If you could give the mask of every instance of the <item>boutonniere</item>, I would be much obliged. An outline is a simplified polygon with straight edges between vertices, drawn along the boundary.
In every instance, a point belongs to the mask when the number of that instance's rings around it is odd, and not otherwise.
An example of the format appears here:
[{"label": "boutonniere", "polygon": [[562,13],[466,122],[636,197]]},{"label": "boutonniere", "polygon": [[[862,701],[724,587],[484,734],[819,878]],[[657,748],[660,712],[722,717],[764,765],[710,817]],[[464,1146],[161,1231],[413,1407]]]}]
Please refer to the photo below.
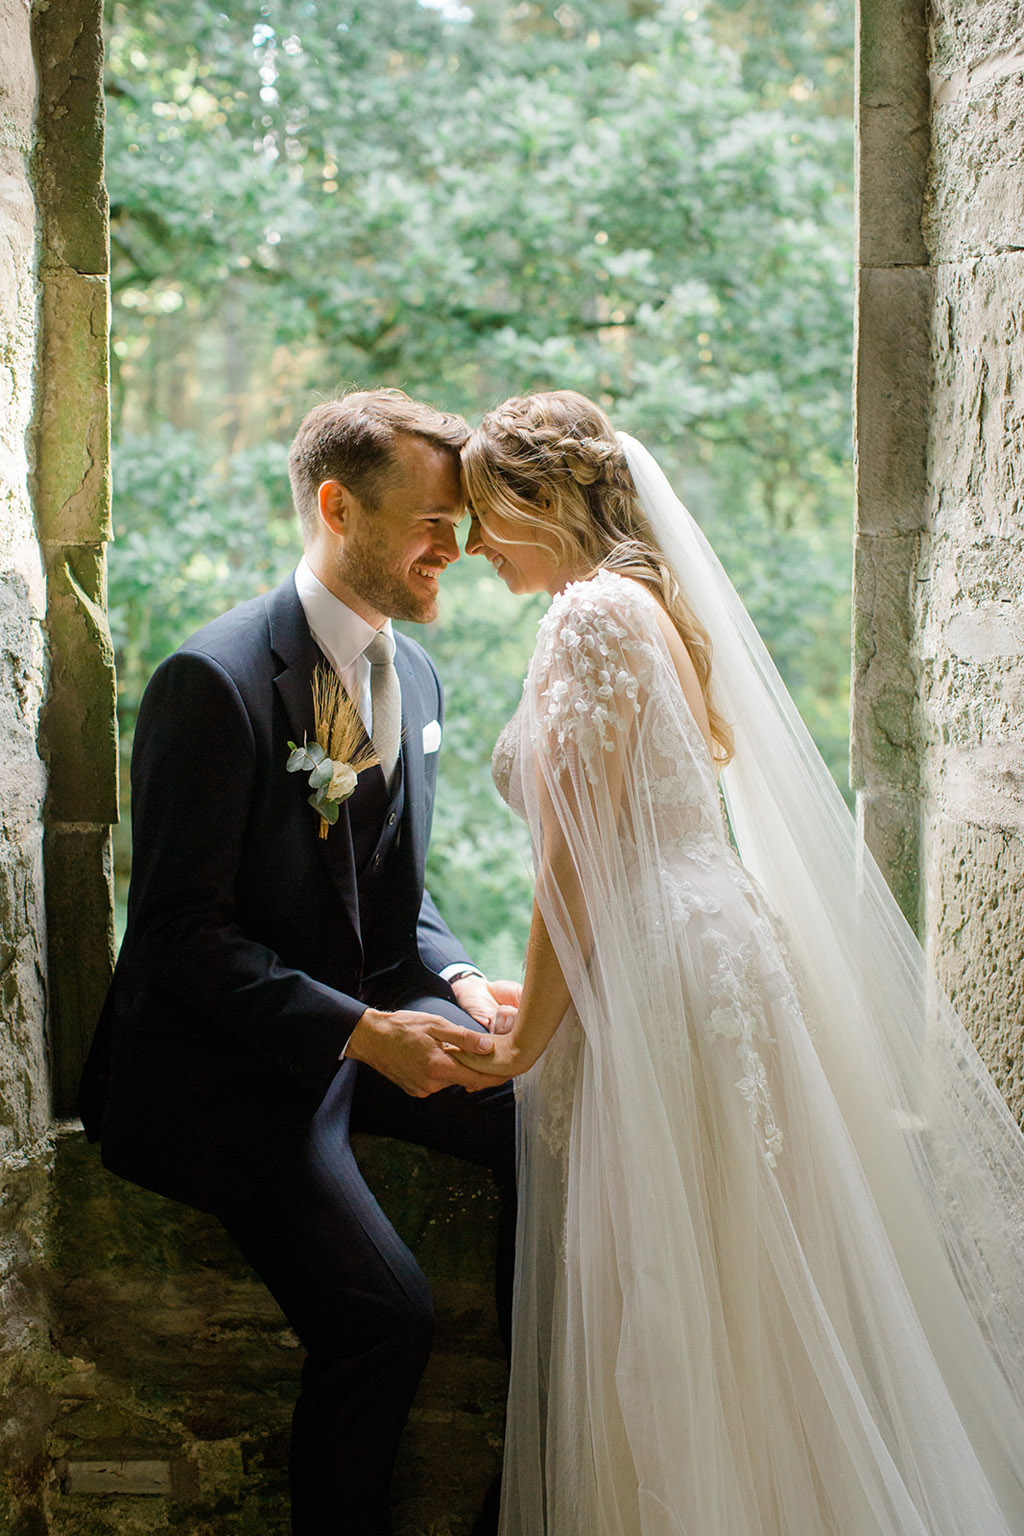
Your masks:
[{"label": "boutonniere", "polygon": [[287,772],[308,772],[309,795],[308,802],[320,815],[319,836],[324,839],[338,819],[340,805],[355,791],[358,774],[380,762],[371,744],[365,740],[365,731],[358,713],[333,670],[318,666],[313,675],[312,686],[315,739],[300,746],[289,740],[290,753],[286,765]]}]

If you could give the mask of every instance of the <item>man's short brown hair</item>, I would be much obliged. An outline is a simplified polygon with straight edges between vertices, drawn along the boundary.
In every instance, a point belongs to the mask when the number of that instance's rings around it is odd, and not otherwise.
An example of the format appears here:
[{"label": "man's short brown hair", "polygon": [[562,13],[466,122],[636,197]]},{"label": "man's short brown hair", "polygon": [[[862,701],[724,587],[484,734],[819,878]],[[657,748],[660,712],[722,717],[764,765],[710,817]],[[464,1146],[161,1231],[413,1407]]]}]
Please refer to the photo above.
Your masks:
[{"label": "man's short brown hair", "polygon": [[462,416],[441,412],[410,397],[395,387],[352,392],[312,408],[303,419],[289,450],[289,473],[293,497],[305,537],[317,527],[319,486],[325,481],[336,480],[345,485],[369,511],[377,511],[395,461],[395,440],[401,434],[416,437],[452,455],[455,460],[470,431]]}]

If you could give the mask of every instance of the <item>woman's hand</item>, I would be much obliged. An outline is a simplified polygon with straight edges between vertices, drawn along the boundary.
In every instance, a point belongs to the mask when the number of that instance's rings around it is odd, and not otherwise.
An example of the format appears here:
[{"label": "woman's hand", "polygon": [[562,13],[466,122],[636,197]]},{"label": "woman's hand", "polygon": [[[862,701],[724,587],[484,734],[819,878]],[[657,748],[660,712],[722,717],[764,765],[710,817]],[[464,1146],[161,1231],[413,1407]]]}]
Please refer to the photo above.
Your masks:
[{"label": "woman's hand", "polygon": [[496,1034],[506,1033],[513,1027],[523,988],[518,982],[500,980],[490,981],[482,976],[469,975],[455,979],[451,984],[458,1004],[467,1013],[490,1032]]},{"label": "woman's hand", "polygon": [[443,1047],[453,1060],[483,1076],[492,1076],[503,1079],[518,1075],[527,1070],[531,1062],[526,1060],[516,1044],[513,1033],[492,1035],[493,1048],[488,1055],[471,1055],[453,1046]]}]

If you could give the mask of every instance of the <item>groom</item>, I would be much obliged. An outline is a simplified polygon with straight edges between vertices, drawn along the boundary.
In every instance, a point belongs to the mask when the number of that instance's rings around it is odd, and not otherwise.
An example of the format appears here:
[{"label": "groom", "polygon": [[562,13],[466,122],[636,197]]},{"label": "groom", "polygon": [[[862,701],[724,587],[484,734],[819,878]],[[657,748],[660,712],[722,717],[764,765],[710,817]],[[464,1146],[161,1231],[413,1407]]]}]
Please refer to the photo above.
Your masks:
[{"label": "groom", "polygon": [[[354,393],[312,409],[299,428],[288,460],[305,553],[293,577],[210,623],[157,669],[140,707],[132,762],[134,859],[127,932],[82,1084],[82,1117],[108,1168],[134,1182],[218,1215],[274,1295],[307,1350],[290,1451],[295,1536],[388,1536],[389,1487],[398,1441],[428,1353],[433,1315],[427,1282],[358,1174],[349,1139],[352,1128],[398,1136],[492,1168],[504,1201],[496,1290],[506,1338],[511,1289],[514,1136],[512,1088],[457,1064],[449,1047],[485,1054],[519,996],[515,983],[486,983],[441,918],[423,885],[444,705],[436,670],[420,646],[391,630],[391,618],[427,622],[436,616],[439,575],[459,555],[454,530],[462,512],[458,465],[466,424],[390,389]],[[288,772],[289,743],[314,740],[313,677],[318,668],[337,673],[382,761],[361,774],[324,838],[304,773]]]}]

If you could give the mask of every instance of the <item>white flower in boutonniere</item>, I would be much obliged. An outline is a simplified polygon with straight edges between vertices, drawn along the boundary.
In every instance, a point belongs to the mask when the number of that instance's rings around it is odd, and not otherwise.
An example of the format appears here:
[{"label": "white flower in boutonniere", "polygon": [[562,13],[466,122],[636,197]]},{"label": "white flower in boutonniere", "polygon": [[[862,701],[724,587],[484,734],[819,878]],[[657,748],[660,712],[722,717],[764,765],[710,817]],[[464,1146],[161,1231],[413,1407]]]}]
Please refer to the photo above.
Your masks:
[{"label": "white flower in boutonniere", "polygon": [[380,761],[366,737],[359,715],[334,672],[318,666],[312,681],[315,740],[298,746],[290,740],[286,769],[289,773],[308,772],[309,795],[308,802],[320,816],[319,836],[324,839],[338,819],[340,806],[355,790],[359,773]]}]

